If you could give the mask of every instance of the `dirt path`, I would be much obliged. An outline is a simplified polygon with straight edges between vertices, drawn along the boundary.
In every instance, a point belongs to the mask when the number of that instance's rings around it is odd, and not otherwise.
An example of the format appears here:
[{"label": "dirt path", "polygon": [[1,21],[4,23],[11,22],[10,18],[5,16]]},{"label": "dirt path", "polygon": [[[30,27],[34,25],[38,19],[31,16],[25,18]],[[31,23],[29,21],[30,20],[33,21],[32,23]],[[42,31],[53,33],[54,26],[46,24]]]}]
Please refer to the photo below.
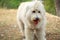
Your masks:
[{"label": "dirt path", "polygon": [[[22,37],[20,32],[19,31],[19,27],[17,26],[16,19],[16,14],[17,10],[15,9],[0,9],[0,40],[21,40],[21,36]],[[47,35],[46,36],[47,40],[60,40],[60,18],[56,16],[46,13],[47,20],[46,33]]]}]

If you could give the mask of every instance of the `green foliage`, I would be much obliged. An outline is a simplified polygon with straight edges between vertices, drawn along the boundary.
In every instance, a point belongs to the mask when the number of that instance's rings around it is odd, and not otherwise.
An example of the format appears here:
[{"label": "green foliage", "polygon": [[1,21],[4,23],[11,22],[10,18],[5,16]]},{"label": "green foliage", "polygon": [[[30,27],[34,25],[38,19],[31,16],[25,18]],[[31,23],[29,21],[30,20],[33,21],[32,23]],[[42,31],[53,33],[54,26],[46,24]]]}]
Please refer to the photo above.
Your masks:
[{"label": "green foliage", "polygon": [[56,14],[55,7],[54,0],[44,0],[45,7],[47,12],[51,13],[55,15]]},{"label": "green foliage", "polygon": [[0,0],[0,7],[4,8],[2,7],[7,8],[17,8],[21,2],[30,1],[28,0]]},{"label": "green foliage", "polygon": [[[0,7],[5,8],[18,8],[18,7],[21,2],[30,1],[32,0],[0,0]],[[49,12],[55,15],[56,11],[55,13],[55,9],[54,0],[44,0],[44,4],[47,12]]]}]

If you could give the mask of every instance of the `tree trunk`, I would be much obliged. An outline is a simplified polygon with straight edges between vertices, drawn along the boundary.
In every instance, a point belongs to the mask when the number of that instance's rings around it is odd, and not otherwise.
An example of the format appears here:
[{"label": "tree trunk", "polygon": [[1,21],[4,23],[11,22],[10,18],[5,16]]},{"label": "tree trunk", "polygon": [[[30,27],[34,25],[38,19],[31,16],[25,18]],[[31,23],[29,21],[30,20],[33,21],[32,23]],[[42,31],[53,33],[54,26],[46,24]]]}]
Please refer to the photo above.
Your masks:
[{"label": "tree trunk", "polygon": [[56,15],[60,17],[60,0],[55,0],[56,11]]}]

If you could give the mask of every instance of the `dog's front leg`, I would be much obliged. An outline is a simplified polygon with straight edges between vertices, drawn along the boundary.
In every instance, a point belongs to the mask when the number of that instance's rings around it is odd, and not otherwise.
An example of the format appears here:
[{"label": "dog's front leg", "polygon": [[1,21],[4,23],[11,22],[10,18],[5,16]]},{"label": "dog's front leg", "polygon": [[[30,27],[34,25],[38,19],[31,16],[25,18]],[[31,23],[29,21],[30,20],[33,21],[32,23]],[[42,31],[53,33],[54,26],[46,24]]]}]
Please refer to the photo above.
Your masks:
[{"label": "dog's front leg", "polygon": [[28,28],[25,28],[25,36],[26,40],[33,40],[34,38],[34,34],[32,30]]},{"label": "dog's front leg", "polygon": [[36,32],[37,34],[37,36],[38,40],[46,40],[45,36],[45,32],[42,28],[40,31],[40,29]]}]

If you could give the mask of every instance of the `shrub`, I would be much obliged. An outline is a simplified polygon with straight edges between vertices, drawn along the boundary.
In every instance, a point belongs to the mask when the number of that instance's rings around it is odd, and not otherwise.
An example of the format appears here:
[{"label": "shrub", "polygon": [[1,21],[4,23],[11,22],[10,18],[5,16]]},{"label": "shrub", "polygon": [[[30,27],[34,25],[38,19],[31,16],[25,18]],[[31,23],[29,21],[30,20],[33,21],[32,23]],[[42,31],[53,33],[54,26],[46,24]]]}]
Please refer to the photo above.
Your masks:
[{"label": "shrub", "polygon": [[55,15],[56,14],[55,7],[54,0],[44,0],[44,3],[46,11],[50,13]]},{"label": "shrub", "polygon": [[[29,1],[31,0],[0,0],[0,7],[5,8],[17,8],[21,2]],[[46,11],[55,15],[56,14],[55,9],[55,7],[54,0],[44,0],[44,3]]]}]

